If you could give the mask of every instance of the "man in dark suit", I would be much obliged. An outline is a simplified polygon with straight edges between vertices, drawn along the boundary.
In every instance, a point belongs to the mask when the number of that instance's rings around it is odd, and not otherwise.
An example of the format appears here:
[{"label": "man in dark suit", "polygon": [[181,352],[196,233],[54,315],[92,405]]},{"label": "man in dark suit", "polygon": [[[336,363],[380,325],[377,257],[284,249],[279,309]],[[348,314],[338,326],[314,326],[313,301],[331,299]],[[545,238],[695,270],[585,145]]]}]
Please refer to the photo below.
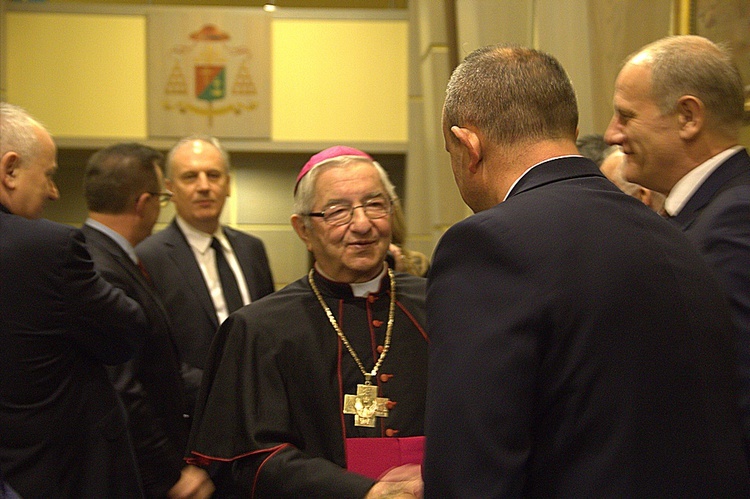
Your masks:
[{"label": "man in dark suit", "polygon": [[739,402],[742,414],[746,453],[750,462],[750,157],[744,147],[739,145],[739,134],[743,119],[744,98],[741,78],[729,55],[709,40],[696,36],[675,36],[660,40],[645,47],[629,58],[618,76],[614,98],[615,113],[606,133],[607,141],[621,146],[627,157],[623,169],[626,179],[666,194],[665,213],[688,237],[713,269],[730,301],[739,349],[741,389]]},{"label": "man in dark suit", "polygon": [[[264,245],[258,238],[221,225],[220,218],[226,199],[230,193],[229,157],[217,140],[210,137],[189,137],[179,141],[168,153],[166,163],[166,186],[172,193],[177,215],[168,227],[143,241],[136,249],[168,311],[174,327],[176,344],[182,359],[188,368],[183,370],[190,406],[195,402],[209,348],[220,323],[232,312],[241,306],[273,292],[273,282]],[[218,254],[215,248],[222,248]]]},{"label": "man in dark suit", "polygon": [[132,438],[145,492],[148,497],[208,497],[214,490],[206,471],[184,463],[190,419],[183,417],[187,410],[179,359],[173,340],[173,332],[168,315],[146,274],[140,269],[134,246],[150,235],[160,211],[160,203],[167,203],[172,193],[162,191],[162,154],[152,148],[133,143],[114,145],[99,151],[90,158],[84,175],[84,188],[89,214],[83,229],[95,266],[106,279],[140,304],[146,314],[149,325],[146,342],[134,359],[123,365],[109,368],[109,374],[128,411],[128,425]]},{"label": "man in dark suit", "polygon": [[0,287],[0,466],[2,477],[23,497],[113,497],[130,498],[143,496],[127,429],[124,410],[102,364],[119,364],[131,358],[142,341],[145,330],[145,319],[139,305],[103,279],[95,270],[80,230],[40,219],[46,201],[57,199],[58,192],[52,178],[56,169],[56,148],[48,132],[25,112],[16,106],[0,103]]},{"label": "man in dark suit", "polygon": [[563,68],[550,55],[527,48],[495,46],[472,52],[454,72],[448,85],[443,113],[443,131],[457,185],[465,202],[476,214],[450,227],[437,246],[427,285],[428,328],[431,332],[426,425],[425,497],[746,497],[750,492],[750,476],[744,456],[736,407],[737,381],[734,369],[735,352],[729,308],[709,268],[680,232],[648,208],[607,181],[593,162],[580,156],[575,145],[578,117],[574,90]]}]

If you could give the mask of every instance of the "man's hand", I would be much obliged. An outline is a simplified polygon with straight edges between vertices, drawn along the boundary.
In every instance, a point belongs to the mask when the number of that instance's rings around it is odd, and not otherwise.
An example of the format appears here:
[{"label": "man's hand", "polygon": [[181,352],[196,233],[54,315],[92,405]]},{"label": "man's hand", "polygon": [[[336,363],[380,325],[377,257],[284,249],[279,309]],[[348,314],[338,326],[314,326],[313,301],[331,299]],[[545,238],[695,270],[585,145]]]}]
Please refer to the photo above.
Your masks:
[{"label": "man's hand", "polygon": [[167,496],[171,499],[202,499],[211,497],[215,490],[214,484],[205,470],[196,466],[188,465],[182,469],[179,481],[168,491]]},{"label": "man's hand", "polygon": [[421,466],[414,464],[407,464],[392,469],[381,476],[378,482],[373,486],[365,497],[365,499],[421,499],[423,495],[423,483],[421,473]]}]

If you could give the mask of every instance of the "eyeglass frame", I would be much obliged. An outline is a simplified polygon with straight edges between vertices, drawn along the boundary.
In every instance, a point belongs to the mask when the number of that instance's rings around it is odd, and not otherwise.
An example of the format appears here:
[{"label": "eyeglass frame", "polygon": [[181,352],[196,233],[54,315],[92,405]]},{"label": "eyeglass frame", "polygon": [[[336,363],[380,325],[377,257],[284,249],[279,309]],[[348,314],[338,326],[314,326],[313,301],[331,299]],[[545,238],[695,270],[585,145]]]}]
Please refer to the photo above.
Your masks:
[{"label": "eyeglass frame", "polygon": [[146,191],[146,193],[153,196],[157,196],[159,201],[160,206],[163,207],[167,206],[174,194],[170,191],[166,190],[161,192],[152,192]]},{"label": "eyeglass frame", "polygon": [[[394,202],[387,196],[380,195],[370,199],[364,203],[354,206],[349,206],[348,216],[339,221],[330,221],[326,219],[326,212],[334,208],[345,208],[347,204],[333,204],[327,207],[323,211],[302,213],[303,216],[323,218],[323,221],[327,224],[333,226],[341,226],[348,225],[353,219],[354,210],[358,208],[362,208],[365,215],[369,220],[375,220],[384,218],[393,213]],[[374,217],[369,214],[367,210],[369,204],[380,199],[388,205],[386,212],[380,215]]]}]

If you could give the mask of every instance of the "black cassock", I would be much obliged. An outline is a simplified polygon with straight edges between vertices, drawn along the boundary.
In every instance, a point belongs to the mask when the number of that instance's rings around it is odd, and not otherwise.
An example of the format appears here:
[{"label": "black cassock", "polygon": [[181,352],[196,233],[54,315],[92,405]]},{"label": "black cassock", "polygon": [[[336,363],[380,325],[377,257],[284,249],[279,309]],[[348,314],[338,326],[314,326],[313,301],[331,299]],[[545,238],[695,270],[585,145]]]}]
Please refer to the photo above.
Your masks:
[{"label": "black cassock", "polygon": [[[364,384],[364,376],[334,330],[305,277],[231,315],[221,326],[212,347],[197,406],[189,445],[190,461],[202,465],[222,461],[244,497],[363,497],[374,483],[372,479],[346,471],[345,437],[406,437],[423,435],[427,368],[428,338],[425,331],[425,279],[400,273],[396,277],[396,304],[391,345],[374,382],[379,386],[378,395],[389,399],[389,417],[378,418],[374,428],[354,426],[354,414],[342,414],[344,395],[356,393],[358,384]],[[344,333],[368,372],[374,367],[385,339],[390,301],[390,282],[387,275],[382,279],[379,293],[355,298],[349,285],[332,282],[315,273],[315,282]]]}]

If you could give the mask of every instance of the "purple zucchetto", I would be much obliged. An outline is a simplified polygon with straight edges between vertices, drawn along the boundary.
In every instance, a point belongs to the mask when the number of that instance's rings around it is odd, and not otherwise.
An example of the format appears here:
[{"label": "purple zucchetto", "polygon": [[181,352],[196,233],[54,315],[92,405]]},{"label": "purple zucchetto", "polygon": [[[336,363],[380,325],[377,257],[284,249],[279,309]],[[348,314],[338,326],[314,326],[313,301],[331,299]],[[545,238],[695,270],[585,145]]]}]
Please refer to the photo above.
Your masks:
[{"label": "purple zucchetto", "polygon": [[373,161],[372,157],[363,151],[347,146],[333,146],[313,155],[305,164],[298,175],[296,181],[294,191],[296,193],[300,180],[316,166],[319,164],[331,159],[342,156],[359,156]]}]

